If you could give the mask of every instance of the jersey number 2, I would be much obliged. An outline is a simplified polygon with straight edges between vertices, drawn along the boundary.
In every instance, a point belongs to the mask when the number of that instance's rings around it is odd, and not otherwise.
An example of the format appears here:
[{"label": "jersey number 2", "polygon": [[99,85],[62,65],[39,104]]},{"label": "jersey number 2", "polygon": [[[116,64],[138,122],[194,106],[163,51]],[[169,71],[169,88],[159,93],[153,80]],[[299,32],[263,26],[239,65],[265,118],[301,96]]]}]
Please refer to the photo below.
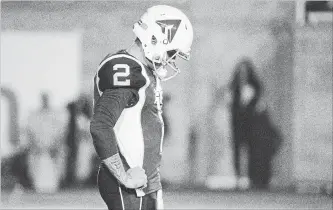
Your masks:
[{"label": "jersey number 2", "polygon": [[130,73],[130,67],[126,64],[117,64],[113,66],[113,70],[116,71],[118,71],[120,69],[125,69],[125,72],[116,72],[113,76],[113,81],[114,85],[119,86],[130,86],[130,79],[120,80],[118,79],[122,78],[126,78]]}]

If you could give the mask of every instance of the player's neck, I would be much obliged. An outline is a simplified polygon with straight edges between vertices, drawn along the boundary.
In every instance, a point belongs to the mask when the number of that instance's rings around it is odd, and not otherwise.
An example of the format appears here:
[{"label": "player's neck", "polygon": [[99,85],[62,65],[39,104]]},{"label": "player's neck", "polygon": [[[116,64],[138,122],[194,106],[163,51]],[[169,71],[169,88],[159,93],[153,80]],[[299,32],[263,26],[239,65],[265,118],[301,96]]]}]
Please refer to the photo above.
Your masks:
[{"label": "player's neck", "polygon": [[139,43],[135,42],[133,45],[126,50],[129,54],[133,56],[145,65],[147,65],[147,63],[145,59],[143,50]]}]

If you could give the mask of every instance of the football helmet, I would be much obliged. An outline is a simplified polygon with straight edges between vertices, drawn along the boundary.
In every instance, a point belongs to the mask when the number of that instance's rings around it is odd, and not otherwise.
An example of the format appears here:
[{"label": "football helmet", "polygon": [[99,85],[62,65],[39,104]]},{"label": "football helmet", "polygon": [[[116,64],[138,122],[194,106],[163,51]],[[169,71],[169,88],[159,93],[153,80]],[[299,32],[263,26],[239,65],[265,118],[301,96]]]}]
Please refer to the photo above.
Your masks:
[{"label": "football helmet", "polygon": [[[149,8],[142,16],[139,21],[134,24],[133,31],[137,38],[141,41],[143,50],[146,58],[152,65],[159,78],[163,81],[170,79],[177,75],[180,71],[175,62],[175,58],[179,57],[189,61],[191,48],[193,37],[193,30],[192,25],[187,16],[179,9],[165,5],[158,5]],[[169,68],[166,67],[171,67],[172,73],[168,73]]]}]

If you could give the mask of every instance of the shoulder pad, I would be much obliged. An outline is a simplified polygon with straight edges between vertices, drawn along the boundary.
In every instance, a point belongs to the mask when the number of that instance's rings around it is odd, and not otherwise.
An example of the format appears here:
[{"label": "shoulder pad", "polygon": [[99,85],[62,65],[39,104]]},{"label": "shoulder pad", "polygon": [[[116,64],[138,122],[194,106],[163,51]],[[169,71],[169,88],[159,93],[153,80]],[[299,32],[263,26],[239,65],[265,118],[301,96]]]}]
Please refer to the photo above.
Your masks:
[{"label": "shoulder pad", "polygon": [[96,80],[98,89],[102,92],[106,89],[112,89],[125,87],[126,88],[130,88],[138,90],[146,84],[147,80],[142,73],[144,66],[137,60],[133,57],[129,55],[125,54],[117,54],[113,55],[108,55],[101,63],[99,67]]}]

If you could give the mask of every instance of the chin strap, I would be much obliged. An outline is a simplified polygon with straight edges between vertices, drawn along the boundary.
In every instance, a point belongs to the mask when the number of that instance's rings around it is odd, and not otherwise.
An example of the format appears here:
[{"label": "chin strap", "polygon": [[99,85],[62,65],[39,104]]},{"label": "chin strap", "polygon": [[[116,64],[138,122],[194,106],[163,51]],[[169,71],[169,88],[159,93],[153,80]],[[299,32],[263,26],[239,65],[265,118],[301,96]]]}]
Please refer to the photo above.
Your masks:
[{"label": "chin strap", "polygon": [[[169,80],[173,78],[179,74],[180,74],[180,69],[178,68],[173,60],[179,53],[179,51],[177,51],[174,55],[167,60],[166,61],[162,61],[162,65],[161,66],[157,68],[155,64],[159,62],[151,61],[153,65],[154,69],[154,70],[161,81],[165,81]],[[167,77],[161,77],[158,73],[158,71],[162,68],[166,68],[166,66],[169,66],[174,71],[173,74]]]}]

